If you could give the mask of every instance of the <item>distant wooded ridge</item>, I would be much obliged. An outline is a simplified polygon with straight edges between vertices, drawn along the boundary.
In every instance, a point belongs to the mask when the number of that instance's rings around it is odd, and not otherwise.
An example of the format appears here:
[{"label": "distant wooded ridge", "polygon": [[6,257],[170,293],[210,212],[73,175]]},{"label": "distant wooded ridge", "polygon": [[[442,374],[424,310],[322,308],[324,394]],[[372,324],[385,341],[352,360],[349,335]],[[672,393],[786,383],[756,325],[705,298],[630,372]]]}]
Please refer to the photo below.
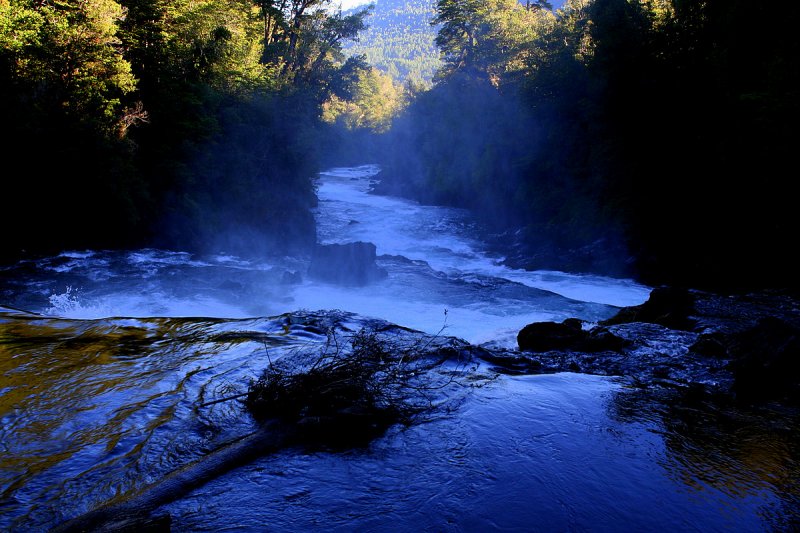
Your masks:
[{"label": "distant wooded ridge", "polygon": [[[349,55],[364,54],[368,63],[397,80],[403,81],[410,80],[427,84],[431,82],[441,63],[435,41],[437,30],[431,23],[436,13],[436,0],[377,0],[372,2],[375,7],[373,13],[366,18],[367,29],[360,34],[357,42],[348,42],[343,49]],[[553,9],[560,9],[566,0],[555,0],[549,3]],[[366,3],[346,11],[353,12],[371,2]],[[530,5],[530,0],[520,0],[521,5]]]}]

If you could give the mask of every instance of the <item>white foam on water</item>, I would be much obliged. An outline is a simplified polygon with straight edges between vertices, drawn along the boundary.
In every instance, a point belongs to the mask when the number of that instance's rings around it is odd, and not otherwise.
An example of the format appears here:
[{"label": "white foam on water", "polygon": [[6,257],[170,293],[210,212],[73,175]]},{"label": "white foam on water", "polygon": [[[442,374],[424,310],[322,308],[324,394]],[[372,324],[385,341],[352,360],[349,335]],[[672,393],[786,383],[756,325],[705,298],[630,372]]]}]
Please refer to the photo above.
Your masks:
[{"label": "white foam on water", "polygon": [[651,288],[627,279],[619,279],[589,274],[573,274],[555,271],[529,271],[510,268],[502,264],[502,258],[489,255],[481,251],[482,244],[473,236],[467,211],[435,206],[424,206],[407,199],[369,194],[369,179],[380,170],[376,165],[349,169],[336,169],[322,174],[328,178],[319,185],[320,207],[317,214],[321,241],[327,243],[365,241],[375,243],[379,255],[399,255],[414,260],[424,260],[434,269],[450,274],[471,273],[510,280],[531,287],[547,290],[575,300],[619,306],[637,305],[648,299]]},{"label": "white foam on water", "polygon": [[[429,333],[443,332],[476,343],[490,342],[514,348],[518,330],[533,321],[562,320],[572,315],[590,321],[600,319],[597,308],[576,305],[575,301],[614,306],[636,305],[646,300],[651,289],[629,280],[551,271],[526,271],[503,266],[501,258],[485,253],[474,224],[465,210],[421,205],[411,200],[370,194],[371,180],[380,167],[366,165],[358,167],[336,168],[321,173],[317,185],[320,202],[316,212],[321,243],[370,242],[376,244],[380,264],[388,269],[388,277],[364,287],[347,287],[318,282],[306,276],[308,264],[296,259],[278,265],[223,253],[199,258],[185,252],[149,249],[126,252],[69,252],[44,265],[71,280],[51,291],[44,314],[69,318],[138,317],[197,317],[242,318],[306,310],[338,309],[385,320]],[[304,281],[295,285],[282,285],[280,276],[269,273],[275,267],[299,273]]]},{"label": "white foam on water", "polygon": [[49,296],[50,306],[43,311],[43,315],[75,319],[98,319],[112,317],[146,318],[151,317],[203,317],[226,318],[247,318],[252,316],[245,306],[232,305],[208,296],[196,295],[179,298],[172,295],[156,291],[137,294],[125,291],[104,295],[86,295],[79,289],[68,286],[65,292]]}]

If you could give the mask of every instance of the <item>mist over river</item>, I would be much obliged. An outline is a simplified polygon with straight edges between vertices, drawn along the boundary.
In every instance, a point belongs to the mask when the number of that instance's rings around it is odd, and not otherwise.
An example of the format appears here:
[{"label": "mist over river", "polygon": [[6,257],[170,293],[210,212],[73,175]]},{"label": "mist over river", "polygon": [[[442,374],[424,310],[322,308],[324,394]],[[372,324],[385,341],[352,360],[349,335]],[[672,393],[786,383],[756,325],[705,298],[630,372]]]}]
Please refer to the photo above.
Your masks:
[{"label": "mist over river", "polygon": [[647,300],[650,288],[625,280],[548,271],[523,271],[502,266],[502,257],[488,253],[489,245],[480,240],[481,233],[466,211],[436,206],[423,206],[409,200],[370,194],[371,180],[379,171],[378,166],[369,165],[353,168],[337,168],[321,173],[318,182],[318,242],[325,244],[364,241],[377,245],[377,264],[388,272],[388,278],[365,286],[340,286],[308,278],[308,260],[288,257],[252,260],[220,253],[200,257],[186,253],[148,249],[126,252],[74,251],[33,262],[25,262],[0,273],[3,284],[2,303],[29,311],[66,318],[145,317],[192,317],[242,318],[274,315],[298,310],[339,309],[385,320],[430,333],[444,332],[474,343],[493,341],[515,347],[518,329],[533,321],[577,317],[590,321],[609,317],[618,306],[635,305]]},{"label": "mist over river", "polygon": [[[590,324],[612,316],[620,307],[641,304],[651,290],[631,280],[549,271],[526,271],[506,267],[468,212],[370,193],[378,166],[330,169],[319,175],[317,221],[319,244],[373,242],[384,277],[362,286],[337,285],[309,277],[309,258],[243,258],[219,251],[208,255],[153,249],[126,251],[81,250],[0,267],[0,531],[46,531],[117,496],[133,493],[228,442],[253,431],[257,425],[236,401],[218,401],[241,393],[272,361],[317,349],[363,328],[399,324],[398,343],[426,334],[457,347],[467,343],[498,349],[515,350],[517,332],[529,322],[578,318]],[[421,424],[392,428],[365,447],[340,452],[286,448],[223,474],[158,509],[176,531],[771,531],[798,524],[796,442],[786,438],[798,429],[780,418],[769,431],[695,418],[697,412],[673,412],[649,398],[641,398],[629,379],[569,373],[515,376],[497,373],[482,361],[470,361],[459,377],[465,384],[452,408]],[[680,357],[682,347],[666,343],[656,349]]]}]

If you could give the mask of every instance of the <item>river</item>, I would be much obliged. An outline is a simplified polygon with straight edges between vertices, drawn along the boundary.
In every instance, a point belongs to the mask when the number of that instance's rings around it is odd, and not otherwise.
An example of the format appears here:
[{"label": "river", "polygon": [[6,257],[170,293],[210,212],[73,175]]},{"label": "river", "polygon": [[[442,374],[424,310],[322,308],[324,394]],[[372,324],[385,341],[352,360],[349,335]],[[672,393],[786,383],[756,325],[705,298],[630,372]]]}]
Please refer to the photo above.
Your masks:
[{"label": "river", "polygon": [[[629,280],[547,271],[523,271],[504,266],[467,212],[369,193],[376,165],[323,171],[318,179],[318,241],[324,244],[372,241],[387,278],[359,287],[342,287],[308,278],[308,260],[296,258],[242,258],[219,251],[209,255],[150,249],[130,251],[67,251],[55,257],[24,261],[0,269],[0,443],[0,531],[45,531],[116,496],[136,491],[254,428],[238,401],[214,401],[238,394],[275,359],[318,349],[330,339],[331,327],[343,335],[383,320],[427,334],[493,347],[514,348],[516,332],[528,322],[576,317],[591,323],[611,316],[619,307],[644,302],[651,289]],[[798,517],[784,496],[798,474],[786,442],[771,434],[744,435],[745,444],[730,445],[731,433],[723,430],[702,439],[656,408],[631,407],[631,384],[623,379],[568,373],[532,376],[499,375],[477,362],[473,368],[482,385],[469,388],[458,407],[425,423],[391,430],[365,448],[342,452],[288,450],[265,457],[227,473],[163,507],[176,531],[768,531]]]}]

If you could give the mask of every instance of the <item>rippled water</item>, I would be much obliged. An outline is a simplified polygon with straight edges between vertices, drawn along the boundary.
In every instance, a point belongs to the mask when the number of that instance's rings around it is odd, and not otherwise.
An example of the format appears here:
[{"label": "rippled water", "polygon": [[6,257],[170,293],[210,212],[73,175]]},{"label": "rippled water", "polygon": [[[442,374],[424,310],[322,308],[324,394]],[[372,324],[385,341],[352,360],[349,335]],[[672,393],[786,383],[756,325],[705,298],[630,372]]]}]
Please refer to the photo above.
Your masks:
[{"label": "rippled water", "polygon": [[[505,378],[475,393],[468,405],[455,417],[391,434],[377,442],[369,451],[345,454],[283,454],[266,458],[210,484],[169,509],[177,523],[190,530],[233,530],[313,531],[768,531],[774,526],[766,519],[770,510],[780,509],[782,502],[771,482],[742,475],[750,481],[731,492],[732,472],[718,472],[715,479],[700,480],[695,468],[668,446],[657,422],[621,420],[614,416],[616,400],[627,391],[622,383],[604,378],[572,374]],[[707,469],[740,467],[736,462],[721,456],[701,465]],[[780,452],[769,459],[782,460]]]},{"label": "rippled water", "polygon": [[[0,392],[0,531],[44,531],[111,499],[146,486],[256,427],[237,401],[212,402],[238,394],[274,360],[323,349],[334,325],[341,339],[382,319],[424,332],[479,342],[513,346],[515,331],[530,321],[576,317],[591,321],[609,316],[619,306],[641,303],[649,290],[628,280],[509,269],[487,251],[467,213],[368,194],[370,176],[378,169],[367,166],[327,171],[319,178],[319,241],[326,242],[373,241],[388,279],[360,288],[345,288],[306,279],[307,261],[295,258],[246,259],[219,253],[202,257],[164,250],[81,251],[5,267],[0,276]],[[234,470],[163,507],[176,531],[786,531],[799,524],[799,433],[795,419],[781,412],[735,414],[646,395],[623,379],[581,375],[505,376],[477,363],[458,407],[423,424],[393,429],[366,448],[337,453],[289,449]]]}]

